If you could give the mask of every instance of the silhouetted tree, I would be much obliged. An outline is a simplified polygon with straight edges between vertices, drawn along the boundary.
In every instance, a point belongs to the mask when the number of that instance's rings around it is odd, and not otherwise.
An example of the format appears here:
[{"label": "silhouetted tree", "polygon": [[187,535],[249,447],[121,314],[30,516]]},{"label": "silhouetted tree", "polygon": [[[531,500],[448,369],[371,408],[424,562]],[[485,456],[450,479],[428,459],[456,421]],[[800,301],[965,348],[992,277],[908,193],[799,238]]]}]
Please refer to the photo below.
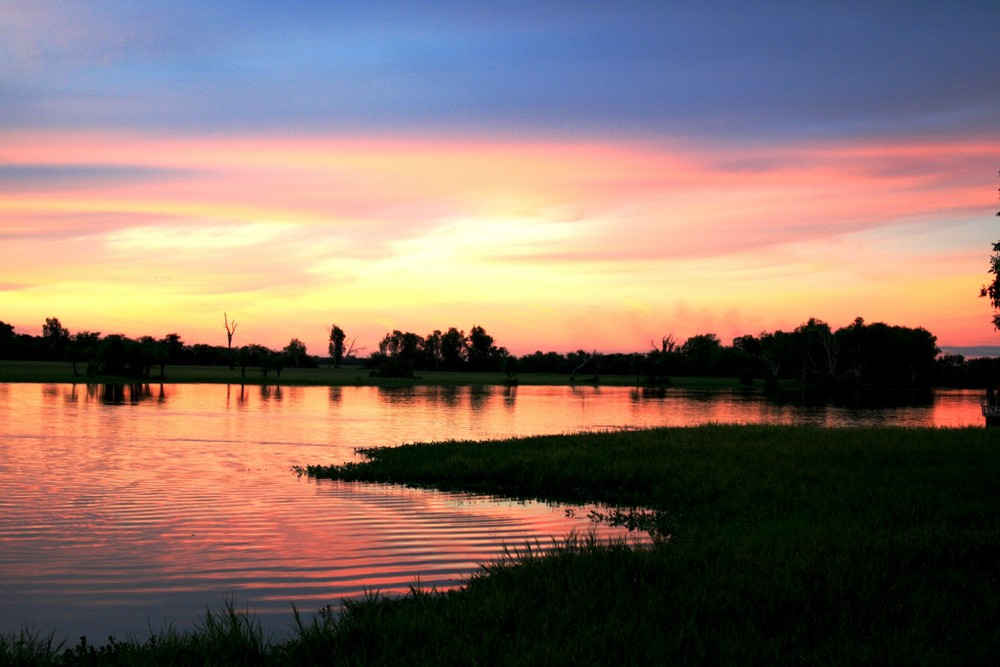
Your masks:
[{"label": "silhouetted tree", "polygon": [[42,336],[44,348],[51,359],[61,359],[70,341],[70,334],[68,329],[62,326],[58,318],[52,317],[46,319],[42,329]]},{"label": "silhouetted tree", "polygon": [[0,321],[0,358],[11,358],[13,351],[15,336],[13,325]]},{"label": "silhouetted tree", "polygon": [[934,375],[935,367],[935,360],[940,351],[936,344],[936,337],[921,327],[913,329],[898,327],[899,345],[906,362],[906,366],[909,372],[909,382],[911,386],[929,385]]},{"label": "silhouetted tree", "polygon": [[237,323],[234,318],[231,324],[228,319],[228,315],[224,311],[224,322],[227,335],[227,345],[229,360],[229,366],[232,371],[235,367],[235,359],[232,348],[232,342],[235,331],[237,327]]},{"label": "silhouetted tree", "polygon": [[865,368],[869,361],[867,357],[869,348],[868,329],[862,317],[856,317],[852,324],[837,330],[834,335],[838,344],[840,355],[839,361],[840,365],[839,376],[842,382],[848,385],[856,385],[861,383]]},{"label": "silhouetted tree", "polygon": [[751,335],[744,335],[733,339],[731,349],[731,364],[736,370],[737,376],[743,385],[752,385],[755,377],[763,375],[763,365],[761,361],[762,346],[759,339]]},{"label": "silhouetted tree", "polygon": [[838,350],[832,341],[832,333],[828,324],[816,318],[810,318],[807,322],[796,328],[792,333],[792,355],[793,362],[799,373],[799,379],[803,382],[814,380],[825,383],[829,382],[836,376],[831,372],[836,366]]},{"label": "silhouetted tree", "polygon": [[345,332],[338,325],[333,325],[330,332],[329,353],[333,362],[334,368],[340,368],[344,357],[344,347],[346,336]]},{"label": "silhouetted tree", "polygon": [[[994,312],[992,320],[995,329],[1000,331],[1000,242],[992,243],[992,253],[988,273],[992,274],[993,278],[990,283],[981,287],[980,297],[988,297]],[[1000,216],[1000,211],[998,211],[996,216]],[[998,195],[1000,195],[1000,189],[998,189]]]},{"label": "silhouetted tree", "polygon": [[980,293],[980,297],[988,297],[992,307],[995,311],[992,320],[995,329],[1000,330],[1000,241],[992,245],[993,253],[990,258],[990,264],[989,273],[993,275],[992,281],[987,285],[982,285]]},{"label": "silhouetted tree", "polygon": [[162,369],[166,362],[166,356],[167,352],[166,347],[161,340],[159,340],[152,336],[146,335],[141,337],[138,341],[136,364],[136,376],[143,379],[148,379],[151,375],[153,366],[156,365]]},{"label": "silhouetted tree", "polygon": [[286,359],[297,368],[301,367],[303,360],[307,357],[306,345],[297,338],[293,338],[287,346],[283,349]]},{"label": "silhouetted tree", "polygon": [[711,376],[717,374],[717,368],[722,351],[722,345],[715,333],[708,333],[690,336],[680,348],[680,353],[684,358],[686,374],[694,376]]},{"label": "silhouetted tree", "polygon": [[270,355],[270,364],[275,372],[278,379],[280,379],[281,373],[289,356],[285,353],[279,352]]},{"label": "silhouetted tree", "polygon": [[764,363],[764,367],[767,374],[765,378],[765,387],[769,390],[776,390],[783,366],[787,368],[794,362],[795,356],[793,335],[779,330],[772,333],[763,332],[759,337],[760,347],[760,358]]},{"label": "silhouetted tree", "polygon": [[518,360],[514,355],[509,355],[504,359],[503,366],[503,370],[506,375],[505,383],[510,386],[517,385],[519,381],[517,377],[518,367]]},{"label": "silhouetted tree", "polygon": [[377,365],[377,372],[380,377],[396,377],[409,378],[413,376],[420,355],[422,340],[420,336],[414,333],[396,330],[385,335],[380,342],[378,354],[371,356],[370,362]]},{"label": "silhouetted tree", "polygon": [[442,348],[442,332],[438,329],[423,338],[423,347],[425,367],[431,370],[437,370],[441,368],[443,363]]},{"label": "silhouetted tree", "polygon": [[109,334],[101,343],[99,352],[102,363],[101,368],[103,373],[108,375],[125,376],[129,360],[129,348],[131,341],[128,341],[122,334]]},{"label": "silhouetted tree", "polygon": [[84,332],[74,334],[69,346],[69,357],[72,364],[74,376],[78,375],[77,364],[81,362],[87,362],[86,374],[91,377],[99,372],[99,354],[100,332]]},{"label": "silhouetted tree", "polygon": [[468,338],[467,357],[470,370],[479,371],[499,370],[502,366],[502,361],[508,354],[507,350],[496,346],[494,338],[487,333],[483,327],[477,325],[472,327]]},{"label": "silhouetted tree", "polygon": [[583,350],[578,350],[577,352],[567,357],[572,357],[572,361],[576,362],[570,374],[569,381],[572,383],[577,381],[576,375],[579,373],[587,372],[590,376],[582,381],[584,382],[597,383],[599,380],[600,368],[600,359],[601,355],[595,350],[589,353]]},{"label": "silhouetted tree", "polygon": [[441,335],[440,346],[440,351],[441,359],[444,370],[451,371],[456,370],[466,356],[468,341],[463,331],[460,331],[454,327],[450,327],[445,333]]},{"label": "silhouetted tree", "polygon": [[183,351],[184,345],[180,335],[176,333],[169,333],[164,338],[159,341],[161,347],[161,351],[159,355],[160,368],[160,372],[159,376],[162,381],[165,377],[165,366],[167,363],[174,364],[179,363]]},{"label": "silhouetted tree", "polygon": [[661,337],[659,348],[651,341],[651,350],[643,357],[635,362],[637,378],[641,378],[641,383],[648,386],[663,387],[671,385],[670,375],[676,364],[679,353],[677,344],[672,334]]}]

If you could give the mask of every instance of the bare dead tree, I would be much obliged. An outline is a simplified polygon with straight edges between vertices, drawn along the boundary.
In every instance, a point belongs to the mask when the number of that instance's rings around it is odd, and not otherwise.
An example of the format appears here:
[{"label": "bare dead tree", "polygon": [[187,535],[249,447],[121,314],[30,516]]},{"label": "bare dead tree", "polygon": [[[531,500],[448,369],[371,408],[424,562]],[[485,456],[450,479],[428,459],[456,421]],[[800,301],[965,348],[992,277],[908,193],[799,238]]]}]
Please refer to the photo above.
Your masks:
[{"label": "bare dead tree", "polygon": [[[675,352],[680,346],[672,333],[661,338],[661,344],[659,347],[659,351],[665,354]],[[650,343],[653,350],[657,350],[658,346],[651,340]]]},{"label": "bare dead tree", "polygon": [[344,358],[351,357],[354,353],[359,353],[367,348],[356,348],[357,336],[352,339],[349,342],[344,353]]},{"label": "bare dead tree", "polygon": [[229,353],[229,361],[231,370],[235,369],[235,361],[232,349],[232,342],[233,336],[237,327],[237,323],[235,319],[230,323],[228,319],[228,315],[224,311],[224,321],[227,334],[227,345]]}]

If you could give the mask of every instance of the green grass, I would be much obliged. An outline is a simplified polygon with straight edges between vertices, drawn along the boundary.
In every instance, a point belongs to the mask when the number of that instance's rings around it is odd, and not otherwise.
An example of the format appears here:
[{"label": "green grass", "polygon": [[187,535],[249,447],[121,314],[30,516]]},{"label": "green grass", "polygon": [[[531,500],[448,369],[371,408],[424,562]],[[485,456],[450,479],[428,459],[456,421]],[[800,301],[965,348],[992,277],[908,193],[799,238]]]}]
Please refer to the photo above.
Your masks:
[{"label": "green grass", "polygon": [[[244,377],[239,368],[232,370],[224,366],[171,366],[167,365],[163,382],[173,384],[200,384],[205,383],[228,384],[303,386],[360,386],[405,387],[425,385],[458,386],[481,385],[503,385],[507,377],[504,373],[420,371],[414,379],[383,378],[371,377],[369,371],[360,367],[346,367],[337,369],[327,366],[314,369],[285,368],[278,378],[273,371],[265,378],[258,368],[248,368]],[[74,376],[70,362],[0,361],[0,383],[56,383],[71,384],[94,383],[136,383],[135,379],[107,376],[89,378],[84,375],[85,364],[78,364],[79,375]],[[684,388],[711,389],[730,389],[740,386],[736,378],[673,378],[673,386]],[[518,376],[520,385],[570,385],[569,375],[560,374],[525,373]],[[600,386],[636,386],[635,376],[608,376],[600,376]],[[150,378],[141,383],[160,384],[159,368],[155,367]],[[581,381],[578,386],[592,386]]]},{"label": "green grass", "polygon": [[[513,544],[508,556],[485,566],[463,588],[445,592],[423,590],[417,584],[404,599],[391,600],[375,595],[348,603],[340,616],[327,611],[300,618],[294,638],[280,642],[264,636],[249,615],[225,609],[190,634],[169,632],[146,641],[115,642],[100,649],[55,649],[47,638],[0,638],[0,664],[438,664],[470,665],[637,664],[993,664],[1000,651],[1000,431],[981,429],[846,429],[715,425],[711,426],[526,438],[482,443],[444,443],[369,450],[369,463],[302,469],[317,476],[381,481],[527,497],[643,508],[654,513],[659,538],[648,548],[601,544],[584,536],[548,548]],[[74,662],[86,653],[95,660]]]},{"label": "green grass", "polygon": [[[807,427],[709,426],[520,439],[485,443],[448,443],[368,450],[369,463],[308,468],[309,474],[569,501],[643,507],[655,511],[660,538],[653,550],[587,548],[512,566],[508,562],[488,567],[466,590],[443,597],[420,616],[441,615],[457,624],[452,607],[465,608],[469,625],[511,624],[517,647],[504,656],[529,655],[544,663],[544,651],[584,661],[589,654],[606,664],[671,660],[686,664],[706,662],[844,664],[973,664],[1000,655],[1000,440],[999,432],[982,429],[823,429]],[[458,630],[435,637],[458,653],[469,651]],[[492,605],[503,608],[483,616],[473,610]]]}]

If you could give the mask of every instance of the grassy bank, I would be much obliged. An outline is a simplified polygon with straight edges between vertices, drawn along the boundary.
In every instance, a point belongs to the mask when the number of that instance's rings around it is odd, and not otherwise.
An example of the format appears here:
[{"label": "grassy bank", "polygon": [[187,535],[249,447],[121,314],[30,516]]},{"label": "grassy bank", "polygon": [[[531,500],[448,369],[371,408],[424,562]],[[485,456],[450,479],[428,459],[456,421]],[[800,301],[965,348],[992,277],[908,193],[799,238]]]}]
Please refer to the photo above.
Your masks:
[{"label": "grassy bank", "polygon": [[339,618],[326,613],[304,619],[294,638],[276,643],[254,630],[252,617],[227,610],[208,617],[202,628],[190,634],[166,633],[147,641],[115,642],[101,650],[77,646],[66,653],[32,637],[0,639],[0,665],[33,652],[35,664],[401,664],[990,664],[1000,655],[1000,434],[992,430],[835,429],[755,426],[710,426],[532,438],[484,443],[448,443],[370,450],[368,464],[307,468],[315,476],[385,481],[519,496],[642,507],[656,512],[660,538],[652,549],[599,545],[586,540],[564,544],[548,555],[515,544],[511,557],[486,566],[464,589],[443,593],[416,590],[402,600],[369,599],[351,603]]},{"label": "grassy bank", "polygon": [[[485,385],[503,385],[507,379],[505,373],[425,371],[420,372],[412,379],[380,378],[372,377],[367,369],[355,366],[337,369],[327,366],[312,369],[298,368],[285,368],[279,378],[273,371],[265,378],[257,368],[248,368],[244,376],[239,368],[232,370],[224,366],[167,366],[162,381],[159,376],[159,368],[154,368],[151,379],[139,381],[144,384],[200,384],[204,383],[227,384],[301,386],[367,386],[400,387],[427,385],[454,386]],[[83,373],[85,365],[78,365],[79,375],[74,375],[70,362],[0,361],[0,383],[48,383],[71,384],[96,383],[136,383],[135,379],[110,376],[86,377]],[[685,388],[712,389],[727,389],[741,386],[735,378],[672,378],[673,386]],[[569,376],[563,374],[525,373],[518,376],[519,384],[527,386],[549,386],[570,385]],[[598,379],[601,386],[636,386],[635,376],[606,375]],[[579,386],[590,386],[580,381]]]},{"label": "grassy bank", "polygon": [[[1000,439],[995,431],[706,426],[694,428],[535,438],[486,443],[451,443],[371,450],[369,463],[308,470],[312,475],[384,481],[572,501],[595,501],[656,510],[662,539],[654,550],[584,549],[514,567],[497,565],[463,592],[391,607],[381,618],[394,618],[408,607],[419,607],[421,621],[395,620],[403,627],[414,624],[455,655],[533,656],[526,662],[543,663],[545,654],[605,662],[728,662],[837,664],[971,664],[998,657],[1000,648]],[[494,628],[496,639],[477,642],[476,627]]]}]

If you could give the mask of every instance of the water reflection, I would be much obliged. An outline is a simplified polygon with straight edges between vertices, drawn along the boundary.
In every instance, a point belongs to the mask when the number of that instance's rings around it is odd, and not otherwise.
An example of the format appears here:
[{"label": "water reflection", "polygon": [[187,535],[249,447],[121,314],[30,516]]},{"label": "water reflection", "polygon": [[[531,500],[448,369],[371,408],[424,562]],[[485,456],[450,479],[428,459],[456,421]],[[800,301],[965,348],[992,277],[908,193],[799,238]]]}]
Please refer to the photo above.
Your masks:
[{"label": "water reflection", "polygon": [[288,469],[294,465],[357,460],[355,448],[408,442],[490,438],[628,427],[757,422],[844,425],[981,426],[978,391],[937,391],[890,399],[859,395],[831,401],[791,392],[778,400],[756,391],[708,392],[583,386],[571,387],[268,387],[228,385],[0,385],[0,597],[0,633],[16,631],[32,619],[37,627],[88,635],[140,633],[170,620],[186,625],[233,593],[263,614],[269,629],[286,630],[291,599],[303,609],[316,608],[371,586],[386,591],[404,590],[418,573],[427,584],[448,585],[507,545],[546,538],[589,525],[588,512],[609,524],[639,525],[642,516],[584,509],[570,512],[540,504],[519,504],[386,486],[299,480]]},{"label": "water reflection", "polygon": [[878,409],[934,406],[935,398],[935,391],[929,388],[884,390],[866,389],[841,390],[833,392],[816,389],[807,389],[801,388],[794,390],[780,390],[772,394],[767,394],[768,399],[776,403],[804,407],[816,407],[833,406],[854,409]]},{"label": "water reflection", "polygon": [[[559,507],[384,486],[299,479],[288,470],[295,464],[352,460],[357,446],[520,432],[539,426],[519,419],[497,387],[475,392],[462,388],[392,393],[370,388],[266,388],[217,385],[0,385],[0,606],[0,633],[14,632],[26,624],[61,636],[142,634],[172,621],[185,629],[229,596],[257,611],[266,629],[279,633],[289,630],[291,601],[306,612],[368,589],[403,593],[418,575],[425,585],[447,587],[501,553],[504,546],[561,536],[590,526],[587,508],[570,517]],[[625,534],[624,529],[602,526],[605,535]]]},{"label": "water reflection", "polygon": [[259,385],[259,392],[260,398],[264,401],[271,401],[269,400],[281,401],[284,397],[284,392],[281,385],[265,385]]},{"label": "water reflection", "polygon": [[[712,422],[737,423],[800,423],[833,426],[868,425],[941,426],[979,425],[978,393],[970,390],[937,390],[925,389],[886,391],[859,390],[831,393],[807,389],[782,390],[773,394],[749,387],[725,391],[648,387],[553,386],[477,386],[343,387],[314,388],[273,385],[216,385],[224,393],[220,407],[245,409],[261,405],[308,404],[310,410],[323,410],[319,395],[324,391],[326,404],[341,413],[338,418],[409,419],[415,413],[418,424],[438,420],[452,430],[443,434],[444,439],[509,434],[511,423],[517,423],[516,432],[576,431],[595,428],[698,424]],[[170,403],[180,389],[177,384],[106,384],[40,385],[42,395],[50,400],[59,398],[68,405],[83,402],[114,406]],[[373,437],[378,440],[384,425],[379,422]],[[10,392],[10,385],[4,385],[0,397]]]}]

